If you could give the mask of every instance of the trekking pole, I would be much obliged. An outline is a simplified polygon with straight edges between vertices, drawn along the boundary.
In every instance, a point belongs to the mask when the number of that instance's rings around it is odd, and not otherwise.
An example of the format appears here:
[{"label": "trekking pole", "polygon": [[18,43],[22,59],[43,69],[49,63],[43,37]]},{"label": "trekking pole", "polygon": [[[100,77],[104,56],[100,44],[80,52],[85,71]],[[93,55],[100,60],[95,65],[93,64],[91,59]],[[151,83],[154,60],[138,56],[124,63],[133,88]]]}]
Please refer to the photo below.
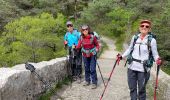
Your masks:
[{"label": "trekking pole", "polygon": [[96,62],[101,76],[104,86],[105,87],[106,86],[104,80],[103,76],[101,72],[100,67],[97,61],[97,56],[96,58]]},{"label": "trekking pole", "polygon": [[126,60],[124,67],[126,67],[126,65],[128,61]]},{"label": "trekking pole", "polygon": [[[45,92],[48,88],[49,89],[53,92],[51,93],[55,93],[55,90],[51,87],[51,83],[50,85],[47,81],[43,80],[43,78],[34,70],[36,69],[33,65],[26,62],[25,65],[25,67],[26,69],[32,71],[30,72],[37,76],[40,81],[45,85]],[[56,95],[59,96],[57,97],[61,99],[61,95],[60,97],[57,93]]]},{"label": "trekking pole", "polygon": [[67,61],[67,67],[68,77],[70,80],[72,86],[72,69],[71,68],[72,66],[70,61],[69,48],[67,48],[67,53],[66,57]]},{"label": "trekking pole", "polygon": [[103,97],[106,89],[110,80],[112,75],[117,63],[119,64],[120,58],[119,59],[120,53],[119,55],[118,53],[117,58],[111,72],[107,82],[102,94],[100,98],[100,100],[102,100]]},{"label": "trekking pole", "polygon": [[156,79],[154,91],[154,100],[157,100],[156,95],[156,93],[158,85],[158,76],[160,68],[160,65],[157,66]]},{"label": "trekking pole", "polygon": [[[76,75],[76,72],[75,71],[76,71],[75,69],[77,69],[75,67],[77,67],[77,66],[74,66],[75,62],[74,61],[75,61],[75,51],[74,50],[75,50],[75,42],[71,48],[71,55],[72,55],[71,67],[72,66],[72,74],[74,74],[74,75],[72,75],[72,79],[74,81],[74,79]],[[74,76],[74,77],[73,77]]]}]

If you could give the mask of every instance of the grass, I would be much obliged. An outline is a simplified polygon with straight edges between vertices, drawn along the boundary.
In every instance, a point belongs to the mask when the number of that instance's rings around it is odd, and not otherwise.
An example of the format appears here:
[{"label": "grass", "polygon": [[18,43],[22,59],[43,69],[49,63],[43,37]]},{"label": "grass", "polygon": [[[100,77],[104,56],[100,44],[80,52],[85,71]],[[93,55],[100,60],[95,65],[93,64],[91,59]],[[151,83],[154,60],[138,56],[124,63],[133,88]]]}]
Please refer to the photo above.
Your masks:
[{"label": "grass", "polygon": [[[58,82],[53,89],[56,91],[62,88],[63,85],[68,85],[70,83],[70,79],[67,77],[62,81]],[[55,94],[51,91],[53,90],[50,90],[48,91],[44,94],[41,96],[40,96],[38,100],[50,100],[50,97]]]},{"label": "grass", "polygon": [[169,75],[170,75],[170,64],[169,66],[165,66],[161,67],[162,70]]},{"label": "grass", "polygon": [[[125,34],[120,35],[122,36],[116,37],[112,35],[103,35],[113,40],[114,41],[115,41],[116,50],[119,51],[121,51],[123,48],[123,43],[126,41],[124,41],[126,36],[125,35]],[[106,44],[106,48],[109,48],[107,46]]]},{"label": "grass", "polygon": [[153,100],[153,96],[154,90],[152,83],[152,82],[149,81],[146,87],[146,92],[148,100]]},{"label": "grass", "polygon": [[101,50],[98,54],[97,57],[99,58],[102,53],[107,49],[108,49],[108,48],[107,44],[103,41],[101,39],[101,45],[102,43]]},{"label": "grass", "polygon": [[120,39],[117,39],[115,44],[116,48],[117,51],[121,51],[123,49],[123,45],[124,41],[123,42],[122,38],[118,38]]},{"label": "grass", "polygon": [[[154,91],[155,83],[155,79],[153,79],[149,81],[146,87],[147,95],[148,100],[153,100],[154,96]],[[164,91],[165,91],[167,86],[159,80],[158,82],[157,93],[156,98],[157,96],[157,100],[164,100],[165,99],[164,96]]]}]

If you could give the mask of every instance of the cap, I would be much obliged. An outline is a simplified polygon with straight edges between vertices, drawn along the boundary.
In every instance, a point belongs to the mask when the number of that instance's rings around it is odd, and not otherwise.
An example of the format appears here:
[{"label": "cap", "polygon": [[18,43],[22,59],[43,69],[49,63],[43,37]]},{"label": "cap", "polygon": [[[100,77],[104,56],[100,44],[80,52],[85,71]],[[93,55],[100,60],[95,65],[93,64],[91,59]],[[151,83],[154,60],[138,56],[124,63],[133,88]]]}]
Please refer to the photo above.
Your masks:
[{"label": "cap", "polygon": [[141,19],[140,24],[145,23],[149,23],[147,24],[151,25],[151,21],[149,20],[142,20]]},{"label": "cap", "polygon": [[68,24],[72,25],[74,24],[70,21],[67,21],[66,25],[70,25]]},{"label": "cap", "polygon": [[85,29],[89,28],[88,25],[81,25],[83,26],[80,28]]}]

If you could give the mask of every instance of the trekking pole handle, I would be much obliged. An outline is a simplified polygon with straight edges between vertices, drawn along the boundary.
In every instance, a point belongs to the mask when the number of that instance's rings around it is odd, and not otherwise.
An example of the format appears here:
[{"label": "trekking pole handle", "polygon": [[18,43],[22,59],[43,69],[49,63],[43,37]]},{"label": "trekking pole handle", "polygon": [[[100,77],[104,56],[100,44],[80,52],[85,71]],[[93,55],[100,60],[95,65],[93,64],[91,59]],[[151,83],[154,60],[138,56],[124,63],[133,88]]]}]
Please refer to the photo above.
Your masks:
[{"label": "trekking pole handle", "polygon": [[117,62],[118,66],[121,59],[120,56],[121,56],[118,52],[117,56],[117,60],[116,58]]},{"label": "trekking pole handle", "polygon": [[127,61],[127,59],[124,66],[125,67],[126,67]]}]

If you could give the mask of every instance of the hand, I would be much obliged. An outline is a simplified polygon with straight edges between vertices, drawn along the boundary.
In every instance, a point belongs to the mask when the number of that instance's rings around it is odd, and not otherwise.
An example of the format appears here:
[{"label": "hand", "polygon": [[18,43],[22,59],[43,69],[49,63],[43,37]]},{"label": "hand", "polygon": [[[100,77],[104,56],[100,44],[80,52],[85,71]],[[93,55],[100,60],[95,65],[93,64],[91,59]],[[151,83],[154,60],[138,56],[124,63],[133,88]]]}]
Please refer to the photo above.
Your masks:
[{"label": "hand", "polygon": [[77,47],[74,45],[72,45],[72,49],[75,49]]},{"label": "hand", "polygon": [[157,66],[158,65],[161,65],[162,63],[161,57],[160,59],[159,57],[156,61]]},{"label": "hand", "polygon": [[99,49],[96,48],[96,52],[99,52]]},{"label": "hand", "polygon": [[66,41],[64,41],[64,45],[67,45],[69,43]]},{"label": "hand", "polygon": [[122,56],[119,54],[118,53],[117,58],[120,58],[118,59],[122,60]]},{"label": "hand", "polygon": [[67,44],[65,44],[64,47],[64,49],[67,49]]}]

